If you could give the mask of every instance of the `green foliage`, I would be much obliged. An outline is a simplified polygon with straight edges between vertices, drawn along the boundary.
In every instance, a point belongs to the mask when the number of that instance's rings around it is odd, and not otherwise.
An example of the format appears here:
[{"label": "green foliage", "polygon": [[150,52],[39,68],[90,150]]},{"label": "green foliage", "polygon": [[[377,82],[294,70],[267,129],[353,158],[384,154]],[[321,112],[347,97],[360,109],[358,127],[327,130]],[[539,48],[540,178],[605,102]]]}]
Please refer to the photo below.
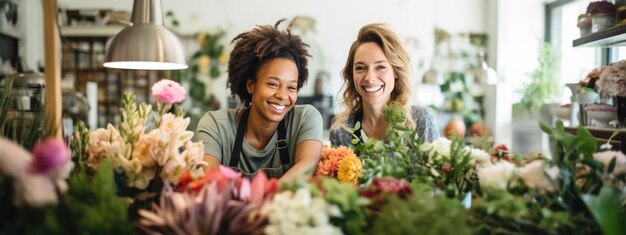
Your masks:
[{"label": "green foliage", "polygon": [[[558,87],[558,81],[556,74],[558,67],[559,56],[549,43],[545,43],[541,49],[538,61],[540,66],[532,72],[530,76],[532,81],[529,84],[525,85],[522,91],[522,98],[520,102],[520,106],[532,112],[537,111],[546,101],[557,97],[559,92]],[[517,106],[516,109],[520,109]]]},{"label": "green foliage", "polygon": [[[358,151],[363,163],[363,174],[360,180],[362,184],[367,185],[375,178],[389,177],[398,178],[412,179],[416,172],[414,171],[415,167],[421,159],[419,153],[419,146],[422,142],[414,131],[404,126],[403,124],[405,120],[404,113],[401,105],[397,103],[391,103],[384,111],[383,115],[388,124],[386,135],[386,139],[383,141],[372,138],[366,138],[364,143],[355,145],[356,150]],[[352,143],[358,143],[356,136]],[[359,124],[354,128],[359,128]]]},{"label": "green foliage", "polygon": [[405,179],[410,182],[415,181],[432,184],[440,189],[445,191],[447,196],[460,198],[473,189],[477,178],[473,172],[470,153],[462,139],[454,139],[451,145],[450,156],[440,156],[436,151],[425,151],[421,149],[422,141],[414,130],[404,126],[405,119],[402,107],[399,103],[392,103],[385,108],[383,115],[388,124],[385,141],[369,138],[363,143],[358,145],[358,138],[353,141],[363,163],[362,177],[360,179],[361,185],[368,185],[376,178],[390,177],[400,179]]},{"label": "green foliage", "polygon": [[54,133],[55,133],[56,127],[51,123],[46,122],[45,117],[45,110],[44,110],[40,100],[37,100],[37,108],[34,112],[19,110],[11,110],[10,105],[13,100],[13,77],[9,77],[5,79],[4,88],[0,94],[0,135],[9,139],[17,143],[28,150],[32,150],[35,144]]},{"label": "green foliage", "polygon": [[88,149],[90,141],[90,130],[86,127],[84,122],[80,119],[74,127],[74,131],[70,140],[69,146],[72,152],[72,160],[75,164],[73,171],[73,175],[87,169],[88,153]]},{"label": "green foliage", "polygon": [[221,43],[221,39],[225,36],[225,32],[221,30],[215,33],[197,33],[198,42],[200,45],[200,49],[193,54],[191,60],[191,64],[188,76],[190,80],[190,89],[189,94],[192,99],[196,101],[203,102],[207,101],[205,96],[206,90],[205,83],[199,80],[198,75],[205,66],[208,66],[208,71],[211,78],[214,79],[218,78],[222,72],[220,57],[225,55],[225,46]]},{"label": "green foliage", "polygon": [[104,162],[94,176],[89,176],[85,171],[71,177],[69,181],[70,190],[63,199],[63,203],[61,204],[56,218],[64,231],[58,234],[132,234],[132,224],[128,219],[127,210],[122,199],[118,197],[116,193],[112,167],[110,162]]},{"label": "green foliage", "polygon": [[626,234],[626,215],[620,201],[620,192],[613,188],[607,187],[603,187],[598,196],[588,194],[583,196],[584,201],[600,226],[603,234],[610,235],[615,235]]},{"label": "green foliage", "polygon": [[331,218],[332,223],[339,226],[345,234],[365,234],[363,232],[367,222],[363,206],[370,204],[367,199],[360,197],[359,193],[354,186],[340,182],[333,178],[324,178],[322,181],[322,186],[324,190],[324,197],[326,201],[339,207],[343,216],[340,218]]},{"label": "green foliage", "polygon": [[109,162],[105,162],[97,173],[92,176],[82,170],[69,178],[69,191],[60,197],[59,205],[40,208],[34,208],[26,206],[18,207],[13,206],[11,182],[0,176],[0,208],[2,212],[0,216],[0,234],[46,234],[51,235],[60,234],[132,234],[133,226],[128,219],[127,210],[123,202],[116,194],[113,179],[113,170]]},{"label": "green foliage", "polygon": [[401,199],[394,195],[390,197],[388,203],[379,214],[375,221],[372,230],[367,233],[369,234],[470,234],[471,230],[466,224],[468,213],[458,200],[437,196],[433,197],[432,192],[420,192],[423,190],[414,189],[414,194],[405,200]]}]

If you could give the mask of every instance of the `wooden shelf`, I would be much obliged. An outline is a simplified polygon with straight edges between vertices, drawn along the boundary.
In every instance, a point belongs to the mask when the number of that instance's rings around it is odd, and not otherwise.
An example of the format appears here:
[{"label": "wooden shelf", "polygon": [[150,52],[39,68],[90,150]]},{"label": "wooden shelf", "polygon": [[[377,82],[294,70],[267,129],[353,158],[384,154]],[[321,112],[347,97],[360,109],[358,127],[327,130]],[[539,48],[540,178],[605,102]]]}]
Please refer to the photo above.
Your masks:
[{"label": "wooden shelf", "polygon": [[592,33],[574,40],[573,43],[573,47],[601,47],[622,46],[626,46],[626,24],[621,24],[593,33]]},{"label": "wooden shelf", "polygon": [[[612,150],[617,151],[621,151],[626,154],[626,130],[621,130],[609,128],[602,128],[590,126],[585,126],[585,128],[589,130],[590,133],[594,136],[598,143],[598,148],[603,144],[607,143],[608,140],[615,130],[620,132],[611,140]],[[576,135],[578,126],[571,127],[565,127],[565,130],[570,133]]]},{"label": "wooden shelf", "polygon": [[126,27],[122,26],[114,25],[100,26],[102,25],[93,25],[91,26],[62,26],[60,32],[61,36],[66,37],[110,37],[114,36]]}]

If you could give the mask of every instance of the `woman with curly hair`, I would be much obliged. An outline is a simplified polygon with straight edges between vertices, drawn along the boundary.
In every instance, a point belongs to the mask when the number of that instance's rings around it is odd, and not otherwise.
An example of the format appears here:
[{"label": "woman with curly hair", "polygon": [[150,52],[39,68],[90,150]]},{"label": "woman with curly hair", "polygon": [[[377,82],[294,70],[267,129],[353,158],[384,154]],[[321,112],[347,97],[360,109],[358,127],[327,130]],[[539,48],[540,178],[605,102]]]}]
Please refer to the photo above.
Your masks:
[{"label": "woman with curly hair", "polygon": [[298,91],[308,79],[307,59],[309,55],[307,49],[308,45],[302,42],[301,37],[291,34],[290,28],[280,31],[277,26],[284,20],[280,20],[273,27],[269,25],[255,27],[250,31],[239,34],[231,41],[236,44],[230,56],[228,67],[228,85],[233,95],[237,95],[243,102],[243,107],[238,109],[225,109],[206,113],[199,122],[197,130],[197,138],[203,141],[205,148],[205,159],[209,167],[216,167],[221,164],[235,169],[251,177],[262,171],[270,178],[290,179],[300,175],[310,176],[319,159],[322,146],[322,117],[314,107],[309,105],[295,105]]},{"label": "woman with curly hair", "polygon": [[[410,106],[411,92],[410,62],[408,54],[401,44],[395,33],[391,31],[386,24],[370,24],[362,27],[359,32],[349,51],[348,59],[342,71],[345,89],[342,102],[345,109],[335,117],[331,128],[330,137],[331,144],[335,146],[353,146],[351,141],[355,135],[363,142],[363,135],[378,139],[384,139],[387,129],[387,123],[383,116],[383,110],[391,102],[398,102],[403,106],[405,117],[405,126],[415,129],[421,139],[429,142],[439,137],[439,130],[432,111],[426,107]],[[357,129],[352,133],[348,131],[346,127],[354,129],[356,122],[360,122]]]}]

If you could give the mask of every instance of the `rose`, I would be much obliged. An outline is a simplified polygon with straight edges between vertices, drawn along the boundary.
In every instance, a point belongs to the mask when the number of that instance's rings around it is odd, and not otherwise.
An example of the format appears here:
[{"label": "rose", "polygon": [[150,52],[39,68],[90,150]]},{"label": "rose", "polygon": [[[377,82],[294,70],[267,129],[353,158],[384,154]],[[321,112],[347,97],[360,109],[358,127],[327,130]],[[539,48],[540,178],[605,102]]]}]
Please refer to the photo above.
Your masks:
[{"label": "rose", "polygon": [[151,89],[152,95],[156,98],[158,102],[168,104],[179,103],[183,101],[186,97],[186,90],[178,83],[168,79],[163,79],[153,85]]},{"label": "rose", "polygon": [[353,154],[344,157],[340,164],[338,173],[337,178],[342,182],[348,183],[356,185],[361,174],[362,164],[360,160]]},{"label": "rose", "polygon": [[522,168],[520,172],[520,176],[524,182],[529,188],[537,190],[541,194],[548,192],[552,192],[556,190],[558,186],[555,181],[559,178],[559,168],[555,167],[544,169],[542,165],[544,164],[544,160],[537,160],[533,161]]},{"label": "rose", "polygon": [[61,139],[53,138],[49,138],[35,145],[33,152],[33,160],[29,166],[29,171],[33,173],[46,174],[63,166],[69,161],[70,157],[70,152],[68,148],[65,144]]}]

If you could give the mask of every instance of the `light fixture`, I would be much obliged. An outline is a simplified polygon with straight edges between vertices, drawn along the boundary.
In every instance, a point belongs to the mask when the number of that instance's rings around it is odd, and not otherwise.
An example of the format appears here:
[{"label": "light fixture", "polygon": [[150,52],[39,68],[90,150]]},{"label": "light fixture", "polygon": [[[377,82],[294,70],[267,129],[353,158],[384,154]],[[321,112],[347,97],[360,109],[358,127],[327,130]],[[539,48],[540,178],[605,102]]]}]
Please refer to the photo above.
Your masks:
[{"label": "light fixture", "polygon": [[155,70],[174,70],[185,69],[188,67],[185,62],[182,44],[176,35],[163,26],[163,17],[161,5],[161,0],[135,0],[134,3],[131,17],[132,25],[125,28],[121,31],[112,39],[107,48],[103,67],[122,69]]}]

